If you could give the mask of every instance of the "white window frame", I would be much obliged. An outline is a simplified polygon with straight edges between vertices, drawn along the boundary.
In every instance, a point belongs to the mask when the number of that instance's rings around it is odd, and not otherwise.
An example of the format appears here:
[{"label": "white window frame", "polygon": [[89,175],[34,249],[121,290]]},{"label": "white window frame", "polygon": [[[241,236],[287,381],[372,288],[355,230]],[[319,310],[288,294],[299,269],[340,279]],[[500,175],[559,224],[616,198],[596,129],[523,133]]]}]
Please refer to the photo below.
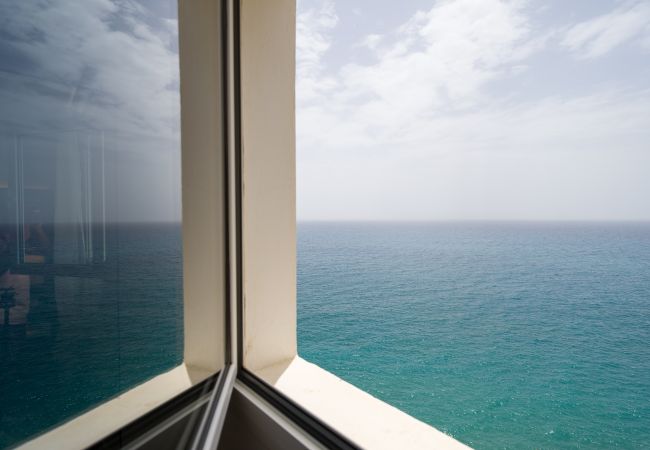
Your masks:
[{"label": "white window frame", "polygon": [[[296,254],[295,77],[295,41],[296,5],[294,0],[241,0],[240,26],[241,30],[241,125],[243,204],[243,312],[242,316],[243,346],[240,357],[245,368],[347,438],[364,448],[467,448],[464,444],[353,386],[323,369],[300,358],[297,351]],[[323,138],[327,139],[327,130],[323,130]]]},{"label": "white window frame", "polygon": [[[300,358],[297,349],[296,266],[295,63],[296,0],[179,0],[182,137],[183,258],[185,331],[184,363],[146,382],[48,432],[24,444],[22,448],[86,448],[219,371],[222,376],[199,431],[201,447],[216,445],[233,387],[308,447],[373,448],[466,448],[463,444],[364,392],[319,367]],[[224,4],[229,14],[219,15]]]}]

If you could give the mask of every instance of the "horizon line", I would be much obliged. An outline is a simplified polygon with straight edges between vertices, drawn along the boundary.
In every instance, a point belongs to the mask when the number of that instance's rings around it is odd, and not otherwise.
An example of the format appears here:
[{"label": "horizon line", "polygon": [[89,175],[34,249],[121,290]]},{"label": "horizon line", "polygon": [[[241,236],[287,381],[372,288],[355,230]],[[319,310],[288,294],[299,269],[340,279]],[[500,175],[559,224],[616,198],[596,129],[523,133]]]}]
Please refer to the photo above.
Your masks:
[{"label": "horizon line", "polygon": [[650,218],[646,219],[296,219],[296,223],[307,222],[352,223],[650,223]]}]

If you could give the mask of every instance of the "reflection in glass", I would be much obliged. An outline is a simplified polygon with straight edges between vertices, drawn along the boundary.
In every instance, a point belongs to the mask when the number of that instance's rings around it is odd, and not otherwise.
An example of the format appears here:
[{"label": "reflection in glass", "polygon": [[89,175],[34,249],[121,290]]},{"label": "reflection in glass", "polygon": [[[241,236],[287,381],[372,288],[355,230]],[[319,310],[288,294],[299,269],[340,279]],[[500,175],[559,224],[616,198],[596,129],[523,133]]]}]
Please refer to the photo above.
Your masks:
[{"label": "reflection in glass", "polygon": [[180,158],[178,68],[176,2],[165,0],[56,2],[52,3],[6,0],[0,6],[0,400],[0,448],[14,445],[69,419],[182,362],[182,295],[179,162]]}]

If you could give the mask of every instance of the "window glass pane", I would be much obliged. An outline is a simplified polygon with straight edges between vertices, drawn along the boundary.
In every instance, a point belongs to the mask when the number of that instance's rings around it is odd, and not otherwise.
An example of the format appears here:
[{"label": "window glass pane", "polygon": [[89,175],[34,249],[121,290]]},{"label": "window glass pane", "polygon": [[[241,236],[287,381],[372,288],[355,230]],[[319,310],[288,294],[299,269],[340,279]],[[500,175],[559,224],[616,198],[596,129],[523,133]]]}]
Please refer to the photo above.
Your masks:
[{"label": "window glass pane", "polygon": [[649,1],[474,0],[361,1],[299,0],[297,18],[297,90],[298,346],[300,355],[387,402],[477,448],[646,447],[650,436],[650,7]]},{"label": "window glass pane", "polygon": [[0,394],[0,448],[15,444],[83,412],[182,362],[183,323],[180,209],[180,125],[177,2],[169,0],[115,1],[104,0],[49,2],[6,0],[0,4]]}]

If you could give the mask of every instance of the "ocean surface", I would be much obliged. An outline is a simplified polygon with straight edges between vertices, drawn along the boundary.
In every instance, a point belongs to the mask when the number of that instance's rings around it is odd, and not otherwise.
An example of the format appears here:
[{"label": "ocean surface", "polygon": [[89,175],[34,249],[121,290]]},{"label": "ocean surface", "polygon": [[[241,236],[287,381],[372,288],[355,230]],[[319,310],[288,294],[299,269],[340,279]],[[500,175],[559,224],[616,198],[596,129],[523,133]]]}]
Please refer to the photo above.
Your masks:
[{"label": "ocean surface", "polygon": [[592,223],[305,223],[298,225],[298,315],[299,353],[304,357],[417,418],[478,449],[515,448],[650,448],[650,224]]},{"label": "ocean surface", "polygon": [[[650,441],[650,224],[474,223],[407,224],[389,223],[300,223],[298,227],[298,327],[300,355],[381,399],[479,449],[506,448],[647,448]],[[79,414],[181,362],[183,341],[181,233],[179,225],[125,224],[108,229],[106,261],[74,265],[32,265],[11,269],[18,289],[29,276],[29,302],[19,299],[8,326],[0,325],[0,448],[8,447]]]}]

